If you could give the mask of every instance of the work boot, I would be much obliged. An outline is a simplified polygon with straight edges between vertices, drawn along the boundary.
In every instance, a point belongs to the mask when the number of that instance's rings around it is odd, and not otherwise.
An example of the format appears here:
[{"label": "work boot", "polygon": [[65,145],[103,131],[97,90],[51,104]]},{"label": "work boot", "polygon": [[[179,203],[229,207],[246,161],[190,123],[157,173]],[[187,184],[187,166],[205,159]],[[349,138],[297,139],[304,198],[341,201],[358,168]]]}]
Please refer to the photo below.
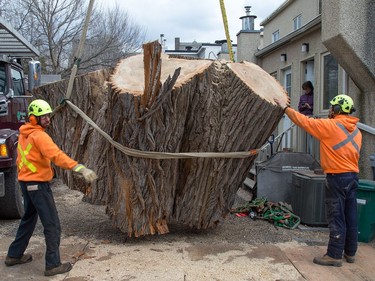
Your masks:
[{"label": "work boot", "polygon": [[313,261],[316,264],[327,266],[332,266],[341,267],[342,265],[342,259],[335,259],[331,257],[330,257],[326,254],[322,257],[315,257]]},{"label": "work boot", "polygon": [[61,264],[61,265],[47,270],[46,268],[44,275],[47,276],[51,276],[68,272],[72,269],[72,267],[71,263],[67,262],[68,263]]},{"label": "work boot", "polygon": [[5,264],[8,266],[14,266],[14,265],[27,263],[32,261],[32,255],[30,254],[25,254],[19,258],[16,258],[10,257],[7,255],[5,260]]},{"label": "work boot", "polygon": [[344,257],[348,263],[354,263],[355,261],[355,256],[350,256],[344,253]]}]

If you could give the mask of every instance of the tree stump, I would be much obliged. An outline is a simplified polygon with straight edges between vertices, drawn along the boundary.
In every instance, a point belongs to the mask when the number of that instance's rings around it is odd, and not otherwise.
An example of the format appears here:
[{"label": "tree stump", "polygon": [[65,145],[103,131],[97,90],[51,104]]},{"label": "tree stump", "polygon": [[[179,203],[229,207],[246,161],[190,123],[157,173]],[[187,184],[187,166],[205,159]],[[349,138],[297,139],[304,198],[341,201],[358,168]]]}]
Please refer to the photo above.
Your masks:
[{"label": "tree stump", "polygon": [[[160,54],[160,46],[154,42],[145,46],[145,55],[136,55],[120,61],[112,74],[110,70],[103,70],[76,77],[71,101],[83,111],[117,142],[127,147],[143,151],[168,152],[225,152],[248,151],[262,146],[275,129],[284,112],[274,104],[274,98],[287,99],[285,91],[275,79],[256,65],[247,62],[233,63],[225,61],[197,60],[175,58]],[[237,192],[257,156],[245,158],[208,158],[152,159],[129,156],[116,149],[67,106],[54,115],[49,133],[56,142],[68,155],[96,171],[100,178],[92,185],[86,183],[78,176],[68,171],[56,170],[70,188],[80,190],[85,193],[85,200],[97,204],[106,204],[106,210],[114,225],[129,236],[137,236],[168,233],[168,223],[174,220],[198,229],[213,228],[229,213]],[[54,107],[63,99],[67,85],[67,80],[39,87],[34,93],[37,97],[44,98]]]}]

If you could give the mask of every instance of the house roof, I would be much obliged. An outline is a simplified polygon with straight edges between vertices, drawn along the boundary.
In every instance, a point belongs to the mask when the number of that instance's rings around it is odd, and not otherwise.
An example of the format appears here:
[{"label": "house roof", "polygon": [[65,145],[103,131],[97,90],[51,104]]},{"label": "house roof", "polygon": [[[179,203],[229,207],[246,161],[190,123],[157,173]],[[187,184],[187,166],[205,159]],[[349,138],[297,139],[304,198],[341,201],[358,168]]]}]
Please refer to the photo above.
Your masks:
[{"label": "house roof", "polygon": [[287,0],[279,6],[275,11],[260,23],[260,26],[263,26],[269,22],[284,10],[293,2],[296,0]]},{"label": "house roof", "polygon": [[0,16],[0,54],[4,54],[9,56],[22,57],[32,57],[40,55],[39,51],[29,42],[18,32],[8,23]]}]

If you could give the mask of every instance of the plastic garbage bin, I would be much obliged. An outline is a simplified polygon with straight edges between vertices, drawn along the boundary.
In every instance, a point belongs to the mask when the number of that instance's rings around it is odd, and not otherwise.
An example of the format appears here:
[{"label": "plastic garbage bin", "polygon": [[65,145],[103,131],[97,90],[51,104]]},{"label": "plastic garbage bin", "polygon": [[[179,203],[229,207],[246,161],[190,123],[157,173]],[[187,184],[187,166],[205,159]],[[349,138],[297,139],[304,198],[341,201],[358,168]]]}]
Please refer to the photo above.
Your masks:
[{"label": "plastic garbage bin", "polygon": [[358,221],[358,241],[363,242],[369,242],[373,240],[375,236],[375,215],[374,217],[375,211],[375,181],[370,180],[360,179],[359,182],[359,187],[357,193],[357,199]]},{"label": "plastic garbage bin", "polygon": [[371,154],[370,155],[370,163],[372,168],[373,174],[373,180],[375,180],[375,153]]}]

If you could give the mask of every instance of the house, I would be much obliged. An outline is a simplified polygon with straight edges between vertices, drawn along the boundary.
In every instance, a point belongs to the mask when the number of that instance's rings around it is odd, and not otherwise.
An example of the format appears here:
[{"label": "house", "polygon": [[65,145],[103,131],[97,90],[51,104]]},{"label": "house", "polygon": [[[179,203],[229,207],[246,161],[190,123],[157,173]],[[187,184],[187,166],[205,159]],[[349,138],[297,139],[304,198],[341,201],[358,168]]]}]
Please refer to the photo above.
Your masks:
[{"label": "house", "polygon": [[[370,0],[344,1],[298,0],[287,0],[259,24],[264,27],[259,34],[259,40],[249,39],[249,33],[241,30],[237,35],[237,51],[239,59],[251,61],[256,63],[273,76],[284,86],[291,99],[291,106],[296,109],[302,92],[301,86],[304,81],[312,81],[314,88],[314,116],[319,118],[328,116],[329,102],[335,95],[342,93],[350,95],[353,99],[357,110],[355,114],[361,121],[360,128],[363,135],[363,144],[360,163],[362,177],[373,177],[368,156],[375,151],[375,116],[372,109],[375,105],[375,53],[374,49],[375,25],[370,16],[375,12],[375,7]],[[290,147],[295,151],[308,151],[319,161],[318,143],[314,138],[310,141],[305,132],[298,128],[293,134],[290,130],[284,138],[283,146]],[[280,133],[288,129],[292,124],[288,118],[284,117],[280,124],[276,133]],[[258,49],[254,51],[254,45],[250,49],[248,44],[251,40],[258,45]],[[245,6],[247,17],[249,11]]]},{"label": "house", "polygon": [[[255,31],[254,24],[257,15],[251,15],[250,6],[245,6],[245,15],[239,19],[242,21],[242,28],[237,34],[237,45],[234,45],[235,61],[239,62],[246,60],[257,64],[281,83],[291,98],[291,106],[296,109],[302,92],[301,84],[306,81],[312,81],[314,88],[314,104],[313,115],[317,118],[327,117],[329,108],[329,101],[338,94],[348,94],[353,98],[357,111],[353,114],[361,119],[360,127],[363,137],[363,144],[361,152],[360,164],[361,176],[365,178],[372,178],[373,173],[370,164],[369,155],[375,153],[375,115],[373,111],[375,107],[375,22],[371,19],[375,11],[374,0],[286,0],[279,7],[260,23],[261,29]],[[281,148],[287,148],[294,151],[309,152],[315,159],[320,160],[319,145],[318,141],[310,137],[301,129],[297,127],[290,129],[293,125],[287,116],[284,116],[279,125],[274,135],[282,136]],[[214,44],[192,42],[183,44],[177,37],[175,43],[175,50],[164,51],[169,54],[185,55],[200,58],[227,58],[225,39]]]},{"label": "house", "polygon": [[[195,41],[191,42],[181,42],[179,37],[175,37],[175,50],[165,50],[165,54],[191,57],[203,59],[212,59],[214,60],[218,59],[222,59],[229,60],[229,54],[228,45],[226,40],[218,40],[213,43],[200,43]],[[237,45],[233,43],[232,47],[234,55],[236,61],[236,53]]]}]

